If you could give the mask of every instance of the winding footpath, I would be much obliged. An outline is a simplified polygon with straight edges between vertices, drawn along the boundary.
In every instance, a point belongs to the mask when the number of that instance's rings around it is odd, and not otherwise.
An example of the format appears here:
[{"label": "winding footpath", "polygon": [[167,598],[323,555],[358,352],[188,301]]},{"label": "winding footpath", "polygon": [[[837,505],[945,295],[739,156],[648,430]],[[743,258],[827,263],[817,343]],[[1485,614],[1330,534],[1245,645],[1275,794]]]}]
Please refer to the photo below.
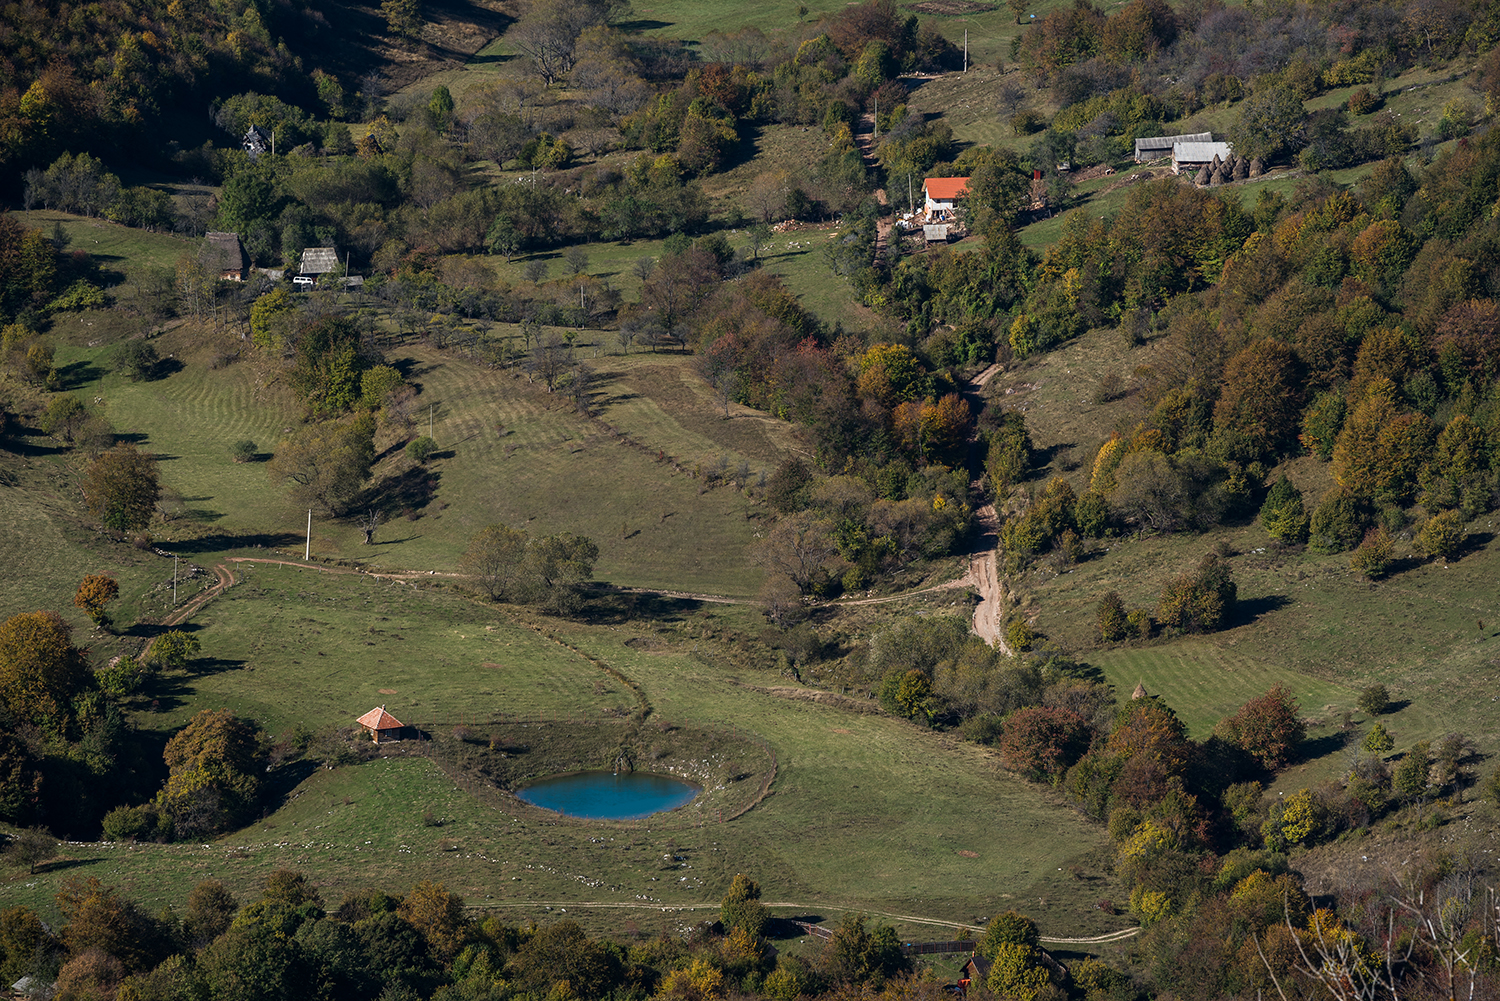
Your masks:
[{"label": "winding footpath", "polygon": [[[696,904],[644,905],[639,901],[589,901],[546,899],[530,900],[506,900],[488,905],[475,905],[482,910],[502,906],[532,906],[613,909],[649,909],[655,905],[661,910],[675,912],[701,910],[720,911],[722,903],[708,902]],[[906,914],[859,908],[859,914],[912,924],[981,933],[986,930],[985,926]],[[1123,941],[1139,934],[1140,927],[1130,927],[1099,935],[1087,937],[1059,937],[1042,935],[1039,942],[1055,945],[1075,945],[1106,944]],[[783,908],[804,911],[845,910],[822,903],[785,901],[764,901],[764,906],[771,908]]]}]

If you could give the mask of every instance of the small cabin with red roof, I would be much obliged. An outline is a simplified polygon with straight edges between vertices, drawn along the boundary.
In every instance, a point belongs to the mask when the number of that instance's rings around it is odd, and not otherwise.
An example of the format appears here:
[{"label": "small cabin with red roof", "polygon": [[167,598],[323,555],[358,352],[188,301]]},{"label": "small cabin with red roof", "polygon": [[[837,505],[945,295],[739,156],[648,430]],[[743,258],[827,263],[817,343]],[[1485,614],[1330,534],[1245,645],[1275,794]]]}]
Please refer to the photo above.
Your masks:
[{"label": "small cabin with red roof", "polygon": [[924,208],[930,218],[944,218],[955,209],[958,199],[967,194],[968,177],[951,177],[947,178],[924,178],[923,188],[924,192]]},{"label": "small cabin with red roof", "polygon": [[404,725],[386,710],[384,706],[374,708],[357,719],[357,723],[366,729],[371,735],[374,742],[379,743],[400,739],[401,733],[404,729]]}]

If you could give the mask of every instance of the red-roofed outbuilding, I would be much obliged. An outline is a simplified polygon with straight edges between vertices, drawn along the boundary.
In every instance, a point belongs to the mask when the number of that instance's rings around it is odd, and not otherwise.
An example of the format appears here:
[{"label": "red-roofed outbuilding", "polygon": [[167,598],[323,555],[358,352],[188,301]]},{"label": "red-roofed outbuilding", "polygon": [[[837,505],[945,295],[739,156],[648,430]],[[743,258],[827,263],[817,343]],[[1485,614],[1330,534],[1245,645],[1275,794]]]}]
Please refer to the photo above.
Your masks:
[{"label": "red-roofed outbuilding", "polygon": [[399,739],[400,732],[404,729],[404,725],[382,706],[371,710],[357,719],[357,723],[365,728],[371,735],[373,741],[377,743]]}]

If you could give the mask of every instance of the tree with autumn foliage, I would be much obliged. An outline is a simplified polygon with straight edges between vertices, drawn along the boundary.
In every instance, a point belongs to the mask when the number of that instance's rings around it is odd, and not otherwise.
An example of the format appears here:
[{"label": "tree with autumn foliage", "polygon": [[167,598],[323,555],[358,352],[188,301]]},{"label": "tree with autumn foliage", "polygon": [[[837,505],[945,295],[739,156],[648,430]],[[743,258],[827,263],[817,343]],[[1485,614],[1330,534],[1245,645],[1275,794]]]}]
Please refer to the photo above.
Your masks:
[{"label": "tree with autumn foliage", "polygon": [[1296,444],[1304,395],[1305,376],[1301,362],[1291,348],[1277,340],[1266,340],[1253,345],[1236,354],[1226,366],[1221,394],[1214,410],[1215,433],[1229,456],[1247,461],[1268,458],[1282,453]]},{"label": "tree with autumn foliage", "polygon": [[1289,763],[1305,735],[1305,726],[1299,717],[1299,707],[1295,698],[1285,686],[1278,684],[1264,695],[1249,701],[1234,714],[1222,720],[1216,732],[1257,759],[1266,769],[1274,771]]},{"label": "tree with autumn foliage", "polygon": [[450,961],[462,948],[469,932],[469,922],[465,914],[463,898],[447,891],[443,884],[425,880],[418,883],[399,905],[397,913],[417,929],[433,954],[445,962]]},{"label": "tree with autumn foliage", "polygon": [[66,729],[74,715],[73,700],[89,681],[83,653],[72,644],[70,626],[55,612],[40,611],[15,615],[0,625],[0,703],[12,726],[22,723],[34,723],[59,732]]},{"label": "tree with autumn foliage", "polygon": [[201,711],[165,745],[164,758],[171,772],[166,785],[156,796],[156,809],[170,817],[179,839],[226,831],[242,824],[258,805],[267,754],[257,723],[238,717],[226,709]]},{"label": "tree with autumn foliage", "polygon": [[135,902],[121,896],[117,888],[105,885],[95,877],[69,879],[56,896],[57,907],[67,921],[61,936],[70,953],[76,956],[90,949],[97,949],[117,959],[129,973],[151,969],[172,951],[171,931],[166,925],[143,910]]},{"label": "tree with autumn foliage", "polygon": [[1430,418],[1419,412],[1404,411],[1398,403],[1399,391],[1390,379],[1377,376],[1369,385],[1364,398],[1355,405],[1336,442],[1333,454],[1333,474],[1336,481],[1355,494],[1403,504],[1409,501],[1416,490],[1419,474],[1429,456],[1434,435]]},{"label": "tree with autumn foliage", "polygon": [[1091,734],[1088,723],[1082,716],[1066,708],[1047,706],[1032,706],[1013,713],[1006,720],[999,744],[1000,751],[1007,766],[1033,780],[1057,782],[1087,749]]},{"label": "tree with autumn foliage", "polygon": [[88,575],[81,582],[73,600],[74,606],[84,611],[97,626],[107,627],[110,621],[105,606],[116,598],[119,592],[118,581],[106,575]]},{"label": "tree with autumn foliage", "polygon": [[1158,695],[1132,699],[1123,706],[1116,715],[1107,743],[1109,752],[1129,757],[1144,754],[1176,761],[1184,756],[1187,737],[1186,727],[1167,704]]}]

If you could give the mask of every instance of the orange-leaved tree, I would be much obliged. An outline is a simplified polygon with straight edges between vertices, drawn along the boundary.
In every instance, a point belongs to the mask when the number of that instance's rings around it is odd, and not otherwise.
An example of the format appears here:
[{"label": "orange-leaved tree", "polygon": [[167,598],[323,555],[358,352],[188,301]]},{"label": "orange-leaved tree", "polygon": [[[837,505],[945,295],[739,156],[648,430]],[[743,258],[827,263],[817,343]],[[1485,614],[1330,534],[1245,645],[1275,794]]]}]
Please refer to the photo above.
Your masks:
[{"label": "orange-leaved tree", "polygon": [[89,575],[82,579],[72,603],[85,612],[96,625],[103,626],[108,624],[109,618],[104,607],[119,595],[119,586],[116,580],[105,575]]}]

